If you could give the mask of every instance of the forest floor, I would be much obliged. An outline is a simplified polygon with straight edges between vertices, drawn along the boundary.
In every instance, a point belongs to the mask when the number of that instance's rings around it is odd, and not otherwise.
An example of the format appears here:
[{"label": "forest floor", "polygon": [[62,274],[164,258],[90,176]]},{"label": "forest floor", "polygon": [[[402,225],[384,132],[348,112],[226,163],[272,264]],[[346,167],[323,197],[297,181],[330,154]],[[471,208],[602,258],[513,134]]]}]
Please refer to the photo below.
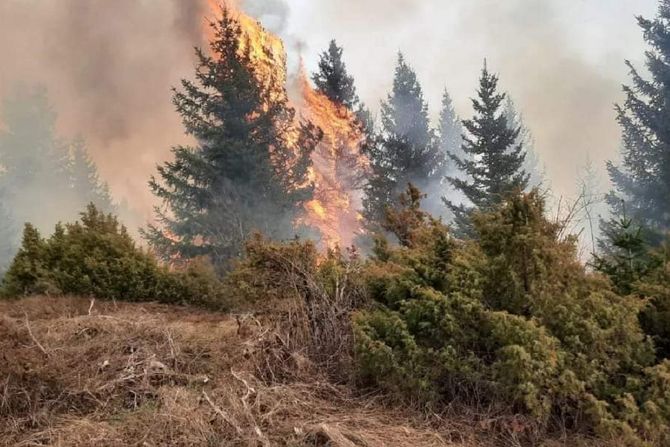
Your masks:
[{"label": "forest floor", "polygon": [[[309,361],[296,354],[282,361],[291,363],[292,375],[272,374],[272,353],[263,351],[262,339],[267,339],[269,329],[252,316],[215,313],[175,306],[94,301],[82,298],[33,297],[17,301],[0,302],[0,445],[15,446],[290,446],[372,447],[385,446],[486,446],[521,445],[512,433],[492,436],[481,421],[474,423],[463,417],[430,416],[389,404],[382,396],[363,395],[346,385],[333,385],[310,366]],[[551,446],[596,444],[547,440],[535,445]]]}]

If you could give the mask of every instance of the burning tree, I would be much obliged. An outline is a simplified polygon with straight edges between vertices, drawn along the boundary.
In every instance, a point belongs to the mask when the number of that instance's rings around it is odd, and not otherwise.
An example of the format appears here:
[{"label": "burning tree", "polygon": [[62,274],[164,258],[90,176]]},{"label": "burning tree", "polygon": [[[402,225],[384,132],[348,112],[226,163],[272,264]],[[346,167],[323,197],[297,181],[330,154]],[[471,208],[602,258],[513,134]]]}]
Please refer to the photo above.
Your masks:
[{"label": "burning tree", "polygon": [[328,50],[322,53],[318,64],[319,70],[312,77],[318,91],[326,95],[329,99],[337,104],[342,105],[353,111],[359,103],[359,99],[356,90],[353,77],[348,72],[342,58],[343,53],[343,49],[337,45],[336,40],[331,40]]},{"label": "burning tree", "polygon": [[230,10],[224,8],[220,18],[212,23],[211,56],[197,48],[198,67],[196,71],[196,82],[182,80],[182,89],[174,91],[174,104],[181,115],[187,133],[198,141],[194,147],[174,147],[174,160],[158,167],[159,178],[151,178],[150,185],[153,193],[163,201],[163,207],[156,207],[157,225],[150,225],[144,234],[160,255],[169,260],[208,256],[221,270],[225,269],[228,261],[241,253],[243,240],[253,231],[260,231],[273,238],[286,238],[295,235],[294,224],[304,205],[312,196],[313,187],[308,177],[311,162],[310,155],[320,139],[320,131],[310,124],[296,121],[294,108],[289,107],[285,86],[285,71],[274,71],[275,65],[284,58],[281,42],[265,39],[258,26],[248,26],[246,16],[234,17]]}]

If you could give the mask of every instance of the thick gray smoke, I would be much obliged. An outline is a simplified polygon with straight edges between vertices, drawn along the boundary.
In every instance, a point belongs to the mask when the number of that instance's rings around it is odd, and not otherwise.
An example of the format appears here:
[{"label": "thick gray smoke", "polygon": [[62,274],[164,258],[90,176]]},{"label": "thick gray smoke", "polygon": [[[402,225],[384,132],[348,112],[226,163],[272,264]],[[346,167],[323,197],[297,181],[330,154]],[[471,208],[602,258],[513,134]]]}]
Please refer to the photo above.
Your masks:
[{"label": "thick gray smoke", "polygon": [[178,84],[180,78],[193,76],[193,46],[201,44],[202,28],[206,12],[194,1],[169,0],[163,1],[131,0],[4,0],[0,6],[0,94],[4,95],[13,89],[17,82],[44,84],[58,115],[58,130],[61,135],[69,137],[79,134],[85,138],[104,178],[108,180],[116,196],[128,199],[130,205],[144,213],[150,209],[151,198],[147,186],[148,175],[154,170],[155,164],[168,156],[170,146],[185,141],[178,116],[173,111],[170,88]]}]

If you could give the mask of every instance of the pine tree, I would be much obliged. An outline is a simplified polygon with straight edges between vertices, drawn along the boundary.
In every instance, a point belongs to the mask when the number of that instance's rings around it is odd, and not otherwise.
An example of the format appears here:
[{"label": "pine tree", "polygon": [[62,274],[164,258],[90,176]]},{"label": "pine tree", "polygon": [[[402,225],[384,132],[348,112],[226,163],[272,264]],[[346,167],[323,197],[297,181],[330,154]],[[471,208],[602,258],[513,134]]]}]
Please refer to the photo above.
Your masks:
[{"label": "pine tree", "polygon": [[73,142],[70,158],[69,168],[72,191],[77,202],[77,209],[82,209],[86,204],[93,203],[99,209],[106,212],[111,212],[116,210],[112,200],[108,185],[100,180],[97,168],[95,164],[91,159],[86,148],[83,140],[78,139]]},{"label": "pine tree", "polygon": [[650,241],[654,244],[660,243],[662,233],[670,230],[670,0],[661,0],[658,15],[653,21],[638,16],[638,23],[643,31],[644,38],[651,48],[646,54],[647,58],[646,66],[651,76],[650,80],[644,79],[630,62],[626,62],[630,70],[633,86],[623,86],[626,97],[623,105],[617,105],[617,117],[622,130],[623,144],[621,165],[617,166],[610,161],[607,166],[614,188],[608,196],[608,201],[614,215],[621,215],[620,205],[623,199],[627,205],[630,218],[650,231],[658,234]]},{"label": "pine tree", "polygon": [[[46,91],[42,87],[30,88],[20,87],[4,99],[2,121],[6,129],[0,132],[0,199],[6,212],[17,225],[24,222],[31,222],[41,230],[46,230],[59,221],[69,220],[89,202],[97,203],[106,210],[113,210],[112,200],[106,185],[99,179],[96,166],[90,159],[81,141],[71,143],[59,137],[55,129],[56,115],[49,103]],[[15,229],[12,246],[18,245],[21,230]]]},{"label": "pine tree", "polygon": [[359,99],[357,95],[353,77],[349,75],[342,57],[343,50],[334,39],[330,41],[329,48],[320,55],[320,59],[318,64],[319,70],[313,74],[312,78],[318,90],[334,102],[344,106],[353,111],[359,104]]},{"label": "pine tree", "polygon": [[[461,149],[463,142],[463,128],[461,120],[455,110],[451,97],[445,88],[442,99],[442,106],[439,118],[438,136],[439,140],[439,146],[446,159],[450,159],[451,155],[466,158]],[[458,171],[454,163],[445,163],[445,176],[458,176]]]},{"label": "pine tree", "polygon": [[335,103],[345,107],[354,113],[363,132],[365,139],[361,148],[364,152],[375,137],[374,130],[374,119],[371,112],[367,106],[361,102],[357,94],[353,77],[348,72],[343,59],[343,50],[334,39],[330,41],[329,48],[320,55],[319,70],[311,76],[318,90]]},{"label": "pine tree", "polygon": [[540,159],[534,147],[534,141],[531,133],[524,123],[522,115],[518,112],[515,104],[508,93],[506,96],[504,108],[504,112],[509,126],[512,130],[519,129],[519,134],[515,142],[516,145],[520,145],[524,148],[525,158],[523,166],[525,172],[529,174],[529,182],[528,187],[532,188],[542,186],[545,182],[545,173],[541,165]]},{"label": "pine tree", "polygon": [[601,252],[594,255],[594,264],[595,269],[609,276],[618,293],[626,295],[631,293],[637,281],[643,278],[650,272],[654,271],[659,266],[659,259],[655,257],[644,235],[643,228],[635,224],[634,220],[626,215],[626,204],[621,204],[622,215],[618,218],[614,218],[604,230],[606,242],[601,243]]},{"label": "pine tree", "polygon": [[199,49],[195,51],[199,62],[196,74],[197,82],[182,81],[182,89],[174,91],[174,102],[188,133],[198,141],[195,147],[177,147],[173,149],[174,160],[158,167],[158,178],[151,178],[150,186],[154,194],[164,202],[164,208],[155,209],[159,226],[149,226],[145,236],[161,256],[168,260],[188,259],[204,255],[209,256],[220,271],[225,271],[229,261],[241,253],[243,242],[252,231],[260,231],[273,238],[286,238],[295,235],[294,221],[313,192],[307,178],[311,152],[319,141],[320,133],[312,124],[296,124],[295,111],[288,106],[285,93],[278,95],[259,80],[240,27],[229,11],[224,10],[221,19],[211,25],[216,34],[210,45],[212,57]]},{"label": "pine tree", "polygon": [[497,91],[498,77],[488,71],[485,63],[480,80],[477,98],[471,99],[475,113],[473,119],[462,121],[467,132],[462,148],[467,158],[452,156],[453,160],[469,179],[465,180],[455,177],[448,178],[451,184],[465,195],[471,205],[459,205],[446,201],[455,216],[454,222],[456,226],[457,233],[461,236],[471,235],[470,216],[473,210],[489,211],[502,202],[507,195],[517,190],[525,190],[528,184],[529,176],[524,170],[525,155],[523,145],[518,140],[521,129],[511,127],[504,112],[503,105],[506,95]]},{"label": "pine tree", "polygon": [[424,99],[422,89],[413,70],[405,61],[401,53],[398,59],[392,91],[381,107],[381,132],[367,150],[371,165],[371,176],[365,189],[364,214],[370,225],[375,226],[383,221],[386,208],[394,206],[409,183],[416,185],[421,190],[428,189],[429,185],[439,183],[443,170],[445,159],[441,153],[434,134],[430,127],[427,104]]},{"label": "pine tree", "polygon": [[[55,129],[56,115],[49,103],[46,92],[43,88],[28,88],[20,85],[13,93],[4,98],[2,110],[4,130],[0,130],[0,191],[2,191],[5,209],[12,215],[15,222],[34,222],[43,228],[48,228],[58,221],[68,219],[70,190],[68,171],[69,158],[67,145],[56,136]],[[20,237],[17,233],[16,244]]]}]

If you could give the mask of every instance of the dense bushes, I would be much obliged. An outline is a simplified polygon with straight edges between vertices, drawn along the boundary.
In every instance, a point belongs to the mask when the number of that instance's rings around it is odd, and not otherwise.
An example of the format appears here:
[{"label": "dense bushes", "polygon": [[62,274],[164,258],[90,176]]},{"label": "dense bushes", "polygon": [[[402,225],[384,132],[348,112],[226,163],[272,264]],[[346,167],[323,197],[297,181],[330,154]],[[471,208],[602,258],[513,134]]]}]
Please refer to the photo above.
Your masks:
[{"label": "dense bushes", "polygon": [[166,303],[185,303],[219,307],[223,305],[221,286],[212,269],[203,262],[192,262],[182,271],[171,271],[157,263],[154,257],[136,246],[126,230],[114,216],[101,213],[90,204],[79,222],[64,225],[58,224],[51,238],[44,239],[32,225],[26,224],[24,231],[22,245],[4,277],[1,291],[3,296],[12,297],[33,294],[66,294],[134,301],[160,301]]},{"label": "dense bushes", "polygon": [[[564,427],[615,437],[629,444],[670,442],[667,424],[670,417],[669,364],[654,365],[653,345],[640,328],[637,316],[644,302],[614,293],[608,280],[587,272],[576,257],[575,240],[561,237],[561,227],[545,219],[543,200],[535,193],[513,196],[495,212],[477,215],[473,221],[479,238],[468,242],[452,241],[445,226],[421,214],[412,199],[402,211],[393,211],[388,215],[402,246],[394,249],[379,241],[375,257],[364,270],[370,295],[379,304],[376,310],[359,312],[355,318],[356,352],[360,381],[433,405],[455,400],[468,404],[491,405],[527,414],[539,428],[559,423]],[[659,281],[667,290],[667,278]]]}]

